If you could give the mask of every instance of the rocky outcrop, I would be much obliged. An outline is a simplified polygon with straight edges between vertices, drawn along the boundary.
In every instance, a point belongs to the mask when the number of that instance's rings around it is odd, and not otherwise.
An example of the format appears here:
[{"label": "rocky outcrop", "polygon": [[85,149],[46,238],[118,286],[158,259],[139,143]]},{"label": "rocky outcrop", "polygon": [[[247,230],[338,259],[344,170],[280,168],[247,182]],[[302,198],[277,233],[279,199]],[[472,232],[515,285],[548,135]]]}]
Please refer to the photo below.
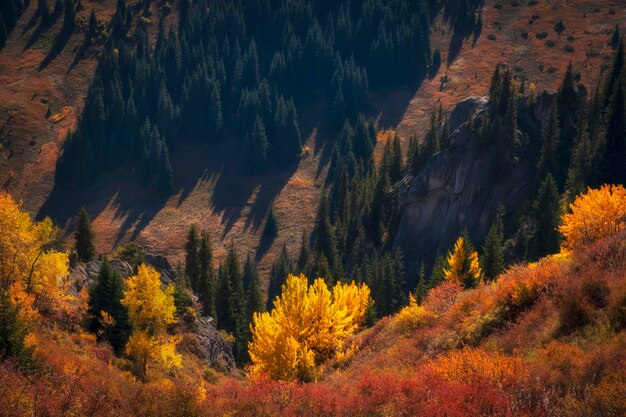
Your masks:
[{"label": "rocky outcrop", "polygon": [[[231,371],[236,368],[231,344],[216,327],[212,318],[198,314],[190,324],[185,327],[192,335],[194,342],[193,353],[206,360],[210,366],[223,371]],[[76,263],[70,272],[68,292],[76,297],[83,288],[88,288],[96,279],[103,261],[97,260],[86,263]],[[144,262],[159,272],[163,285],[174,283],[177,279],[177,275],[167,259],[162,255],[144,254]],[[130,263],[117,259],[110,259],[110,264],[121,273],[124,278],[134,274],[134,268]],[[194,300],[197,304],[196,296],[192,296]]]},{"label": "rocky outcrop", "polygon": [[[480,146],[477,129],[468,129],[468,121],[471,117],[476,127],[482,111],[487,111],[488,100],[483,97],[472,97],[461,101],[451,113],[450,124],[452,145],[447,149],[431,157],[418,175],[411,181],[404,194],[403,209],[394,246],[403,250],[407,264],[409,275],[413,275],[423,260],[428,265],[439,255],[445,254],[465,227],[474,242],[481,243],[494,219],[499,204],[503,204],[509,213],[515,212],[522,202],[530,198],[529,191],[534,180],[534,165],[512,157],[503,158],[495,146],[485,148]],[[525,98],[518,102],[518,118],[519,136],[526,142],[526,146],[537,148],[541,137],[541,125],[554,98],[554,92],[545,92],[540,95],[535,106],[526,106]]]}]

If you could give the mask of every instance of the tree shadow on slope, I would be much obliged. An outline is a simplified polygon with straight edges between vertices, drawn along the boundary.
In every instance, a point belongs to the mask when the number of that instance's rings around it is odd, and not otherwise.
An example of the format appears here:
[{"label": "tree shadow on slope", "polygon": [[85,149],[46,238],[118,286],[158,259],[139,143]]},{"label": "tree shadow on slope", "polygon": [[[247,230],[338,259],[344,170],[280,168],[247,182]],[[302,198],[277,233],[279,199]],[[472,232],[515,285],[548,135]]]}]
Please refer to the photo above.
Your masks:
[{"label": "tree shadow on slope", "polygon": [[47,55],[39,65],[38,70],[40,71],[46,68],[63,50],[71,37],[73,32],[68,30],[61,30],[58,34],[51,49]]},{"label": "tree shadow on slope", "polygon": [[444,10],[444,21],[451,25],[453,30],[448,51],[447,66],[450,66],[458,56],[462,48],[464,40],[474,33],[472,47],[475,45],[482,31],[482,17],[480,13],[477,13],[483,5],[483,0],[458,0],[448,2]]},{"label": "tree shadow on slope", "polygon": [[[115,173],[104,175],[92,185],[61,188],[56,185],[37,214],[38,218],[49,216],[68,233],[74,226],[75,217],[81,207],[85,207],[93,220],[109,208],[113,211],[114,220],[123,222],[116,233],[112,246],[116,246],[126,238],[130,241],[136,240],[141,232],[163,208],[169,199],[169,196],[159,196],[145,189],[126,173],[119,171]],[[126,235],[131,232],[130,236]]]}]

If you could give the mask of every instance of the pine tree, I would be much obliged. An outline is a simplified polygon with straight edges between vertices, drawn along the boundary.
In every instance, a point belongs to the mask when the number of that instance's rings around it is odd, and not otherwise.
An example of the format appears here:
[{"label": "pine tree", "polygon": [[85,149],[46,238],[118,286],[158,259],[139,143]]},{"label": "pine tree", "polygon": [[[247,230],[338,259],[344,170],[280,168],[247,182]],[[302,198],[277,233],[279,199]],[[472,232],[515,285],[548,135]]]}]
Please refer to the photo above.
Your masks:
[{"label": "pine tree", "polygon": [[85,34],[85,41],[87,44],[91,44],[94,42],[97,31],[98,23],[96,15],[94,10],[92,7],[90,14],[88,25],[88,28]]},{"label": "pine tree", "polygon": [[391,183],[394,184],[402,179],[403,165],[403,158],[401,146],[399,138],[396,132],[393,143],[393,150],[392,154],[393,156],[390,167],[390,171],[389,171]]},{"label": "pine tree", "polygon": [[275,212],[273,204],[269,206],[265,219],[265,224],[263,232],[263,238],[271,240],[275,239],[278,234],[279,228],[278,220]]},{"label": "pine tree", "polygon": [[621,38],[619,27],[618,25],[615,25],[612,36],[610,41],[610,45],[613,49],[617,49],[618,46],[620,42]]},{"label": "pine tree", "polygon": [[[318,258],[323,254],[331,267],[339,261],[339,257],[336,243],[334,230],[331,224],[328,198],[324,192],[321,197],[317,215],[315,230],[316,235],[315,244],[315,251]],[[327,279],[331,277],[323,277]]]},{"label": "pine tree", "polygon": [[311,265],[311,256],[309,240],[306,231],[303,231],[302,236],[300,250],[298,259],[297,264],[297,268],[296,273],[302,273],[307,276],[311,275],[309,274]]},{"label": "pine tree", "polygon": [[537,197],[533,204],[531,214],[533,229],[532,235],[529,244],[529,258],[536,259],[546,255],[559,252],[560,238],[558,228],[561,216],[561,212],[560,197],[556,183],[552,175],[548,174],[540,186]]},{"label": "pine tree", "polygon": [[[224,279],[228,281],[230,292],[228,295],[228,304],[230,308],[230,314],[222,324],[222,328],[233,334],[235,338],[234,351],[236,359],[240,361],[245,358],[246,351],[245,336],[247,323],[246,306],[246,302],[243,284],[243,278],[239,258],[233,241],[231,242],[223,268]],[[226,301],[219,299],[220,303]]]},{"label": "pine tree", "polygon": [[578,115],[578,125],[574,148],[571,154],[570,163],[566,185],[566,190],[569,203],[573,201],[574,197],[586,190],[591,177],[594,159],[594,150],[590,141],[587,121],[588,117],[585,104],[583,105]]},{"label": "pine tree", "polygon": [[426,281],[426,275],[424,262],[421,262],[420,267],[418,271],[417,282],[414,292],[415,298],[418,304],[422,304],[427,294],[428,290],[428,284]]},{"label": "pine tree", "polygon": [[110,342],[116,353],[121,353],[131,332],[131,327],[128,318],[128,312],[121,302],[123,295],[124,286],[122,277],[118,271],[110,265],[109,261],[105,258],[102,263],[95,281],[89,289],[90,296],[89,301],[89,313],[93,317],[91,327],[92,331],[97,332],[100,337]]},{"label": "pine tree", "polygon": [[165,196],[169,195],[173,192],[174,188],[173,183],[173,175],[170,161],[169,152],[166,144],[162,141],[160,148],[158,165],[157,186],[160,193]]},{"label": "pine tree", "polygon": [[265,311],[265,306],[263,302],[258,271],[256,263],[251,255],[248,253],[244,269],[243,280],[246,293],[246,302],[247,322],[251,324],[253,315],[256,312],[261,312]]},{"label": "pine tree", "polygon": [[199,277],[197,286],[198,288],[198,297],[203,306],[203,313],[214,318],[216,317],[215,300],[215,287],[214,278],[215,274],[213,268],[213,251],[210,238],[207,232],[203,231],[201,234],[200,245],[198,252],[199,264]]},{"label": "pine tree", "polygon": [[75,237],[75,249],[77,253],[79,261],[86,262],[93,260],[95,253],[95,248],[93,242],[94,235],[91,226],[91,221],[87,211],[83,206],[79,213],[77,227],[74,237]]},{"label": "pine tree", "polygon": [[602,183],[621,184],[626,183],[626,116],[625,93],[626,87],[625,76],[621,76],[615,84],[615,89],[612,95],[607,108],[607,117],[605,143],[605,169],[603,170]]},{"label": "pine tree", "polygon": [[460,282],[466,289],[475,287],[479,282],[482,277],[482,273],[478,256],[468,236],[467,230],[465,230],[455,243],[454,248],[448,255],[443,271],[445,279]]},{"label": "pine tree", "polygon": [[270,275],[268,290],[267,307],[269,311],[272,307],[274,299],[281,294],[282,288],[288,275],[294,272],[293,269],[293,262],[288,252],[285,244],[283,243],[278,259],[273,263]]},{"label": "pine tree", "polygon": [[480,259],[481,269],[486,280],[491,281],[495,279],[504,269],[504,250],[503,246],[504,242],[504,229],[503,225],[504,213],[504,207],[500,205],[495,219],[488,232],[483,248],[483,253]]},{"label": "pine tree", "polygon": [[243,150],[243,170],[246,175],[250,175],[262,171],[266,166],[268,156],[267,155],[268,145],[265,127],[261,118],[257,116],[252,130],[246,137]]},{"label": "pine tree", "polygon": [[196,225],[192,225],[189,229],[184,249],[185,249],[185,274],[189,279],[192,291],[193,290],[197,295],[199,290],[200,270],[199,248],[200,244]]},{"label": "pine tree", "polygon": [[559,124],[559,120],[557,103],[555,102],[551,105],[548,117],[544,125],[542,133],[543,142],[540,157],[537,168],[537,174],[539,178],[544,178],[549,174],[554,178],[558,178],[560,171],[557,152],[558,150],[560,133]]}]

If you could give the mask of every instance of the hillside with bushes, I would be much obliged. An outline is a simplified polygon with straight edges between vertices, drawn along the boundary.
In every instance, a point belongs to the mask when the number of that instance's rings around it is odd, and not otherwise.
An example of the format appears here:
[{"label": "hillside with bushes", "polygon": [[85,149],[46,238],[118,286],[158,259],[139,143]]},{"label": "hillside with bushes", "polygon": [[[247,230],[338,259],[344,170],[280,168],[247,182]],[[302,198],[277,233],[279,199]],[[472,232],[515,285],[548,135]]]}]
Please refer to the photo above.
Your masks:
[{"label": "hillside with bushes", "polygon": [[7,0],[0,8],[0,246],[0,416],[415,416],[625,416],[626,352],[626,79],[625,12],[619,1],[375,0],[173,0]]}]

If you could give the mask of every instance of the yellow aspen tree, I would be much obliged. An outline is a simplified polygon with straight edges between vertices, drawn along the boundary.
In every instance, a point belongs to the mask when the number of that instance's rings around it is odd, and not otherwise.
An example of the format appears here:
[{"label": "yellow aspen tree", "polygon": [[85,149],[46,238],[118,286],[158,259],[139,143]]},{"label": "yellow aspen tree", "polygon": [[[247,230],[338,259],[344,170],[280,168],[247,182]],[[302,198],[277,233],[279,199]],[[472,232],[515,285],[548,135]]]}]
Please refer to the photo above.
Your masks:
[{"label": "yellow aspen tree", "polygon": [[315,379],[318,365],[325,360],[342,351],[346,339],[356,331],[364,320],[367,308],[371,304],[370,291],[366,285],[336,283],[331,292],[322,278],[318,278],[309,287],[307,278],[302,274],[299,276],[289,275],[282,289],[282,294],[275,300],[272,312],[255,313],[251,327],[252,339],[249,345],[249,352],[252,363],[249,367],[251,376],[268,375],[271,379],[287,381],[297,379],[304,381]]},{"label": "yellow aspen tree", "polygon": [[571,212],[562,216],[562,224],[559,229],[565,239],[564,248],[575,250],[612,235],[626,228],[626,189],[621,185],[605,185],[598,189],[589,188],[587,192],[578,196],[570,206]]},{"label": "yellow aspen tree", "polygon": [[[51,307],[54,306],[54,302],[63,297],[61,285],[63,280],[68,274],[68,258],[67,254],[55,251],[52,247],[57,235],[58,231],[50,219],[46,218],[40,222],[33,221],[29,214],[21,209],[20,205],[7,193],[0,192],[0,290],[11,290],[14,297],[29,298],[41,307],[44,303]],[[18,292],[23,292],[30,297],[19,296]]]},{"label": "yellow aspen tree", "polygon": [[175,352],[179,338],[167,335],[167,326],[175,322],[174,287],[170,284],[164,291],[162,288],[159,273],[150,267],[143,264],[139,266],[137,275],[129,277],[126,282],[127,288],[124,292],[124,297],[121,302],[128,310],[129,319],[133,327],[133,331],[126,345],[126,352],[135,361],[137,375],[143,379],[146,378],[150,363],[156,363],[166,368],[181,367],[181,356]]},{"label": "yellow aspen tree", "polygon": [[453,250],[448,254],[447,261],[448,267],[444,269],[444,273],[445,279],[458,281],[466,288],[473,288],[480,280],[482,275],[477,252],[472,250],[465,237],[461,236],[456,242]]}]

